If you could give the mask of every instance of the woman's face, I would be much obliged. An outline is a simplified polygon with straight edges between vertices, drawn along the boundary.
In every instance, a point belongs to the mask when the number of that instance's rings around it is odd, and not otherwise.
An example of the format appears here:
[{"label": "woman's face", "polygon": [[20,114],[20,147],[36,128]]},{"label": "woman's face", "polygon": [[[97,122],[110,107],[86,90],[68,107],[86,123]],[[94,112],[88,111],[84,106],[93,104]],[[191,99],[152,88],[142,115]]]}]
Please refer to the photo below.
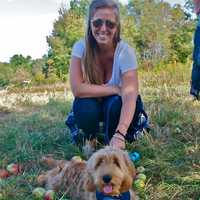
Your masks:
[{"label": "woman's face", "polygon": [[94,15],[91,20],[91,27],[93,36],[96,40],[99,45],[107,45],[109,46],[113,44],[113,39],[117,30],[117,23],[115,14],[113,10],[114,9],[107,8],[103,8],[101,9],[97,9]]}]

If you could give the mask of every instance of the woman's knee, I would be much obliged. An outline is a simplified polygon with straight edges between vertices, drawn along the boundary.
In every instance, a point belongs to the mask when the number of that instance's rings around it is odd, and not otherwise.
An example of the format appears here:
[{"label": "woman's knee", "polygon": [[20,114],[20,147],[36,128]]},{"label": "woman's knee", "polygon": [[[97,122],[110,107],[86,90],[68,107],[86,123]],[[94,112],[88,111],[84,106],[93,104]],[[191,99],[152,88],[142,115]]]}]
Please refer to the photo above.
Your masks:
[{"label": "woman's knee", "polygon": [[94,131],[99,121],[101,110],[101,106],[97,99],[93,98],[76,98],[73,103],[73,110],[75,118],[75,120],[79,128],[80,128],[87,131],[88,132]]}]

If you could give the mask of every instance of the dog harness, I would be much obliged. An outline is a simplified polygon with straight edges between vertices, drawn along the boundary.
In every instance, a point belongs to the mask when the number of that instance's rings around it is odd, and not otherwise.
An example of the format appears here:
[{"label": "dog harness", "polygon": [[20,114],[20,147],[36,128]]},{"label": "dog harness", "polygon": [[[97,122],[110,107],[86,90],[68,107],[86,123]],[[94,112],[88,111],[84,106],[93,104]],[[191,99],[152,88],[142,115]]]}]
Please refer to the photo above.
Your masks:
[{"label": "dog harness", "polygon": [[104,194],[104,193],[97,191],[96,192],[96,199],[99,200],[130,200],[130,191],[129,191],[122,193],[118,196],[109,196]]}]

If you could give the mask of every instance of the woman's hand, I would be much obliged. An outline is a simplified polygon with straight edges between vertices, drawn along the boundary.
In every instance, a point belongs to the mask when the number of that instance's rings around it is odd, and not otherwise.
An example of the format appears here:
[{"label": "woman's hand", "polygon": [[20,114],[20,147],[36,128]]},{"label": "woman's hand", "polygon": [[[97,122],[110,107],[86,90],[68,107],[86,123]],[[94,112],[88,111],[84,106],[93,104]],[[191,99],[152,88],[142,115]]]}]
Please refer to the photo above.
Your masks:
[{"label": "woman's hand", "polygon": [[119,134],[115,133],[112,138],[110,142],[110,145],[117,148],[124,149],[125,149],[125,138]]},{"label": "woman's hand", "polygon": [[117,86],[113,86],[105,84],[100,85],[106,87],[110,88],[110,89],[113,93],[118,95],[121,96],[121,87]]}]

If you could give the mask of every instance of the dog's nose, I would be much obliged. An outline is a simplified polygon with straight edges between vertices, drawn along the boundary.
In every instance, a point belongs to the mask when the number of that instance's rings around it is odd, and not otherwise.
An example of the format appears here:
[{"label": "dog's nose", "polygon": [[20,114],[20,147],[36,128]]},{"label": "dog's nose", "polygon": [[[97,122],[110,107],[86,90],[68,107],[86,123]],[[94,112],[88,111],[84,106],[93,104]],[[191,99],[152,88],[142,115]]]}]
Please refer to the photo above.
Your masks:
[{"label": "dog's nose", "polygon": [[102,178],[105,183],[109,183],[111,181],[112,177],[109,175],[104,175]]}]

